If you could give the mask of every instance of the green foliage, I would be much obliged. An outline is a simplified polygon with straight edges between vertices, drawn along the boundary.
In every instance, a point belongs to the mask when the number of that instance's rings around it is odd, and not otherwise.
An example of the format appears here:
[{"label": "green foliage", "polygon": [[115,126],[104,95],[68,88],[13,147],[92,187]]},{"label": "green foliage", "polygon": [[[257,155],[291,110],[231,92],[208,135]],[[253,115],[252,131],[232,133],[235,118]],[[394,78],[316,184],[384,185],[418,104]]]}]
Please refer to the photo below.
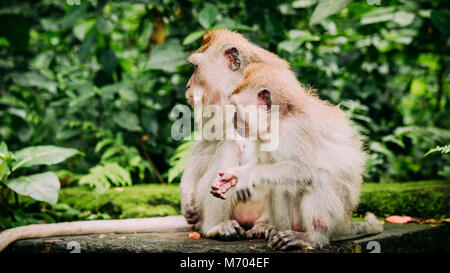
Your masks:
[{"label": "green foliage", "polygon": [[98,165],[90,169],[88,175],[82,177],[79,182],[80,185],[88,185],[95,188],[95,189],[98,194],[102,194],[108,190],[111,184],[117,186],[128,186],[132,184],[129,172],[121,167],[116,163],[108,163],[104,165]]},{"label": "green foliage", "polygon": [[[0,182],[3,205],[7,206],[9,202],[8,197],[10,192],[4,189],[4,185],[16,193],[31,197],[36,200],[43,201],[56,206],[60,184],[57,176],[52,172],[47,172],[30,175],[21,176],[16,178],[12,178],[19,169],[41,165],[51,165],[59,163],[78,153],[76,149],[56,147],[57,146],[34,146],[25,148],[15,153],[10,152],[5,142],[0,143]],[[3,196],[5,190],[7,195]]]},{"label": "green foliage", "polygon": [[450,143],[449,145],[441,146],[443,147],[439,146],[438,146],[428,151],[424,156],[425,157],[432,153],[436,152],[440,152],[441,154],[445,154],[450,153]]},{"label": "green foliage", "polygon": [[363,215],[368,211],[375,213],[378,217],[384,217],[392,215],[405,215],[427,219],[431,218],[436,219],[448,218],[450,209],[450,181],[429,181],[425,182],[395,183],[383,184],[367,183],[363,185],[363,191],[357,213]]},{"label": "green foliage", "polygon": [[15,170],[22,167],[29,167],[37,165],[50,165],[57,164],[74,155],[79,153],[76,149],[64,148],[52,146],[37,146],[25,148],[19,151],[15,152],[15,158],[17,163],[13,165],[12,169]]},{"label": "green foliage", "polygon": [[[183,172],[188,160],[194,145],[194,141],[190,140],[184,140],[177,148],[175,151],[174,155],[170,158],[170,165],[171,167],[168,172],[168,182],[170,183],[174,181],[175,179],[180,178]],[[191,137],[193,137],[193,134],[191,134]]]},{"label": "green foliage", "polygon": [[58,194],[60,187],[59,181],[57,177],[54,173],[50,172],[46,172],[44,173],[20,177],[13,179],[9,179],[4,182],[8,187],[19,194],[29,196],[34,199],[47,202],[55,206],[58,198]]},{"label": "green foliage", "polygon": [[83,187],[73,187],[62,189],[60,196],[60,202],[65,203],[77,210],[82,211],[90,211],[100,213],[106,213],[114,218],[145,217],[175,215],[180,213],[179,207],[180,203],[178,185],[169,185],[147,184],[145,185],[134,185],[130,187],[122,188],[112,188],[102,195],[96,196],[89,188]]}]

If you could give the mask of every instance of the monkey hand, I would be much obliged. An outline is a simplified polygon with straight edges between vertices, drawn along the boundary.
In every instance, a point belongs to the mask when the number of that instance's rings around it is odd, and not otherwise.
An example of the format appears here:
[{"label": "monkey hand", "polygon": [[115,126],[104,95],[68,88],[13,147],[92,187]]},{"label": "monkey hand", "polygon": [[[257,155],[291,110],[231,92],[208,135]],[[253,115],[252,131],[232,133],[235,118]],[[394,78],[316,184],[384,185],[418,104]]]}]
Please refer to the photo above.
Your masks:
[{"label": "monkey hand", "polygon": [[222,175],[222,179],[226,179],[230,178],[236,180],[237,184],[236,185],[236,197],[238,201],[246,202],[246,201],[250,200],[251,197],[253,193],[254,188],[254,184],[250,182],[249,175],[249,170],[246,166],[244,166],[236,168],[232,168],[228,170]]},{"label": "monkey hand", "polygon": [[212,184],[211,189],[211,194],[216,197],[223,199],[226,199],[225,193],[232,187],[236,185],[237,181],[235,177],[231,175],[226,175],[222,172],[219,172],[220,177]]}]

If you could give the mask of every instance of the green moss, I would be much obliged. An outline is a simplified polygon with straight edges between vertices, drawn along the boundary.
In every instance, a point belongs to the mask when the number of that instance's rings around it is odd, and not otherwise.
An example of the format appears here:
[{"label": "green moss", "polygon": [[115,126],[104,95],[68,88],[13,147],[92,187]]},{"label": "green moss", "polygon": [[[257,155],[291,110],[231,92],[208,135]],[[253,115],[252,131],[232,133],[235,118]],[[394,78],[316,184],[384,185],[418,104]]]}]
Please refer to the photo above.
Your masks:
[{"label": "green moss", "polygon": [[180,203],[178,185],[142,184],[144,185],[135,185],[131,187],[117,188],[110,189],[104,195],[96,196],[88,187],[73,187],[62,189],[60,195],[59,202],[68,204],[74,208],[82,211],[107,212],[114,218],[148,217],[155,216],[175,215],[180,213],[179,207]]},{"label": "green moss", "polygon": [[[85,187],[73,187],[61,189],[59,202],[68,204],[72,207],[81,211],[106,212],[114,218],[133,218],[157,216],[175,215],[180,213],[180,203],[178,185],[144,184],[128,187],[111,189],[102,195],[96,196],[92,191]],[[394,183],[363,183],[359,207],[356,211],[357,215],[364,215],[368,210],[380,217],[392,215],[406,215],[423,218],[449,218],[450,181],[424,181],[422,182]]]},{"label": "green moss", "polygon": [[393,192],[417,190],[420,190],[425,188],[429,189],[450,188],[450,180],[446,181],[438,180],[429,180],[431,181],[407,182],[383,183],[373,183],[367,182],[362,184],[362,192],[368,193],[371,192],[388,191]]},{"label": "green moss", "polygon": [[450,202],[450,181],[425,181],[421,182],[393,183],[386,183],[382,184],[376,183],[364,183],[360,200],[360,204],[357,210],[357,214],[363,214],[367,211],[371,211],[377,215],[383,217],[391,215],[405,215],[422,218],[447,218],[450,213],[449,200]]}]

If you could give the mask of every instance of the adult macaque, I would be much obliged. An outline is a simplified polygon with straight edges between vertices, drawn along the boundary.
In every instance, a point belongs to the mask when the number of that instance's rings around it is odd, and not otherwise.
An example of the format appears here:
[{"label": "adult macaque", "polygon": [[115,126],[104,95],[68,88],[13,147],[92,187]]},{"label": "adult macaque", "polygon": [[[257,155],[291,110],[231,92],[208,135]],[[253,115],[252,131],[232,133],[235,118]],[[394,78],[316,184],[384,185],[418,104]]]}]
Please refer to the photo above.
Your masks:
[{"label": "adult macaque", "polygon": [[[364,167],[365,155],[363,151],[361,138],[341,109],[337,106],[333,106],[307,91],[301,86],[291,71],[287,69],[278,69],[262,64],[249,65],[244,74],[244,78],[230,98],[230,102],[238,107],[238,115],[243,112],[239,110],[252,105],[264,106],[269,114],[274,106],[279,106],[279,147],[270,153],[257,150],[258,164],[254,164],[232,167],[220,173],[221,178],[213,184],[214,192],[224,194],[233,186],[240,201],[250,200],[259,188],[270,188],[267,215],[259,220],[252,235],[259,232],[268,237],[270,247],[283,250],[293,247],[322,247],[328,244],[330,239],[349,234],[370,234],[382,232],[383,227],[373,214],[367,214],[365,222],[351,222],[351,216],[358,203]],[[282,231],[273,236],[273,227]],[[245,117],[241,117],[245,126],[249,125]],[[265,132],[271,128],[262,128]],[[264,141],[258,140],[258,145]]]},{"label": "adult macaque", "polygon": [[[213,197],[210,193],[210,188],[217,176],[218,171],[239,165],[239,148],[236,142],[232,140],[201,140],[196,143],[181,180],[180,191],[182,212],[189,223],[196,223],[196,227],[207,237],[215,237],[227,239],[237,238],[243,234],[244,230],[241,226],[251,227],[264,211],[264,202],[256,200],[234,206],[230,200],[223,201]],[[198,50],[191,54],[187,60],[193,65],[195,70],[187,85],[187,97],[190,103],[194,105],[196,100],[204,106],[217,105],[223,109],[229,104],[229,97],[232,92],[241,81],[244,69],[251,63],[263,63],[275,67],[289,69],[289,64],[275,55],[248,42],[242,35],[223,29],[209,31],[203,38],[203,44]]]}]

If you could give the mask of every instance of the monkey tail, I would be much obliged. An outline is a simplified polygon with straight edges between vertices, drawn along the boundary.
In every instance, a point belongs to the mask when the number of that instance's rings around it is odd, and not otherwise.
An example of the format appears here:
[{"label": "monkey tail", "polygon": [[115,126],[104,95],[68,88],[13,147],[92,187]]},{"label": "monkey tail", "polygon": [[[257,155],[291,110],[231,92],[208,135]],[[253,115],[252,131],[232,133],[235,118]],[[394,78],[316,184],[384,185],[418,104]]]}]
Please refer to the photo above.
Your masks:
[{"label": "monkey tail", "polygon": [[350,231],[351,235],[355,236],[356,235],[362,235],[377,234],[382,232],[383,230],[383,225],[376,217],[373,213],[368,212],[365,217],[365,221],[363,222],[351,222],[350,225]]},{"label": "monkey tail", "polygon": [[8,245],[15,241],[20,239],[41,238],[56,236],[81,235],[86,234],[115,233],[131,233],[168,232],[172,232],[191,231],[193,226],[187,223],[183,216],[179,215],[177,216],[172,216],[134,219],[112,220],[80,221],[49,224],[37,224],[19,227],[6,230],[0,233],[0,252],[4,250]]},{"label": "monkey tail", "polygon": [[368,212],[365,217],[365,222],[358,222],[354,221],[350,222],[350,224],[347,229],[339,231],[333,237],[333,241],[345,240],[366,235],[377,234],[383,232],[383,224],[377,220],[376,216],[372,213]]}]

